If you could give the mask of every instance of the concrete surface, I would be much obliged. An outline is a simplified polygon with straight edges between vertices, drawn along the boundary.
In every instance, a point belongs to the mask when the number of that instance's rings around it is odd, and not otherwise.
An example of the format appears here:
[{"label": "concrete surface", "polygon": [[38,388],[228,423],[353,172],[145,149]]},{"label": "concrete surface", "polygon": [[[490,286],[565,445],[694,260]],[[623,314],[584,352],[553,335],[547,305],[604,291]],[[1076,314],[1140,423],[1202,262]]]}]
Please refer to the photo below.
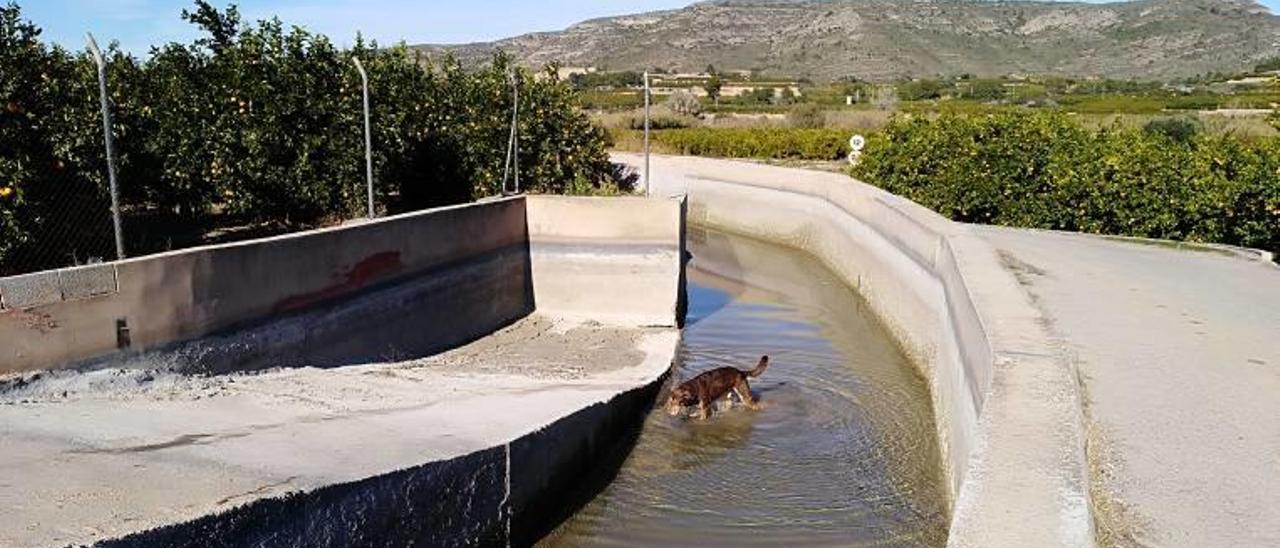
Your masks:
[{"label": "concrete surface", "polygon": [[1067,234],[982,227],[977,232],[992,243],[1045,314],[1059,351],[1077,364],[1085,391],[1091,434],[1090,447],[1099,529],[1103,543],[1130,546],[1280,546],[1280,268],[1256,257],[1231,252],[1181,250],[1162,245]]},{"label": "concrete surface", "polygon": [[534,285],[534,300],[539,311],[563,317],[590,318],[597,321],[630,325],[672,326],[672,319],[679,317],[684,295],[683,283],[684,227],[685,205],[683,199],[607,198],[578,198],[551,196],[529,196],[527,200],[532,276],[539,282]]},{"label": "concrete surface", "polygon": [[[607,328],[533,316],[468,346],[423,360],[328,369],[305,368],[205,377],[126,370],[101,370],[89,373],[51,372],[0,393],[0,436],[5,440],[3,488],[0,493],[0,546],[31,546],[91,543],[228,511],[243,504],[357,481],[435,461],[443,461],[509,443],[585,408],[662,379],[674,354],[679,334],[671,329]],[[439,522],[454,516],[430,516]]]},{"label": "concrete surface", "polygon": [[[257,545],[290,546],[530,544],[597,492],[624,457],[675,356],[683,295],[682,200],[627,200],[627,212],[593,215],[614,203],[517,197],[435,210],[300,234],[169,253],[94,267],[114,271],[119,290],[104,293],[93,288],[104,277],[42,273],[38,278],[61,280],[42,302],[0,310],[0,507],[0,545]],[[535,272],[527,213],[530,203],[547,203],[557,213],[536,223],[538,233],[590,244],[574,251],[571,271],[549,264]],[[586,284],[592,299],[571,303],[560,276]],[[538,276],[558,290],[541,291],[540,313],[533,316]],[[609,292],[622,287],[645,300],[609,299]],[[635,287],[634,272],[653,287]],[[0,287],[27,287],[10,277]],[[558,256],[539,250],[541,262]]]},{"label": "concrete surface", "polygon": [[[792,246],[815,255],[850,286],[860,292],[916,362],[929,382],[953,504],[949,546],[1091,546],[1094,542],[1080,404],[1073,365],[1054,353],[1042,316],[991,247],[967,226],[953,223],[913,203],[840,175],[705,158],[654,157],[652,178],[655,195],[687,193],[690,222]],[[617,153],[614,160],[639,167],[641,156]]]}]

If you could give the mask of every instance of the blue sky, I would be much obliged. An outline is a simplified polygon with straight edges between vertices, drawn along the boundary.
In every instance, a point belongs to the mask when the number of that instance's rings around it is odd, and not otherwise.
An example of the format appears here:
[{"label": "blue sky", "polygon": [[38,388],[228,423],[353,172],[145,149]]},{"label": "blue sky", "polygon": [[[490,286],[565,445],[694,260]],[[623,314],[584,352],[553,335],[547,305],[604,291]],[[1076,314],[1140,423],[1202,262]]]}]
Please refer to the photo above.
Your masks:
[{"label": "blue sky", "polygon": [[[693,2],[688,0],[352,0],[241,0],[238,4],[246,19],[255,20],[277,15],[287,24],[296,24],[327,35],[340,44],[347,44],[357,31],[384,44],[404,40],[410,43],[449,43],[491,40],[533,31],[556,30],[587,18],[679,7]],[[115,40],[128,50],[139,54],[146,53],[149,45],[176,40],[187,41],[195,35],[193,28],[179,17],[181,10],[192,5],[190,0],[17,0],[26,17],[45,29],[45,39],[75,49],[83,48],[85,31],[92,31],[102,44]],[[1274,13],[1280,5],[1280,0],[1262,0]],[[213,0],[214,5],[226,5],[225,0]]]},{"label": "blue sky", "polygon": [[[557,30],[587,18],[679,7],[689,4],[690,0],[272,0],[241,0],[236,3],[245,19],[254,20],[278,16],[287,24],[296,24],[327,35],[340,44],[348,44],[358,30],[382,43],[393,43],[402,39],[410,43],[449,43],[491,40],[539,30]],[[126,49],[135,53],[145,53],[151,44],[190,39],[196,34],[192,26],[179,18],[181,11],[193,5],[193,0],[17,0],[26,18],[44,28],[44,39],[80,50],[84,44],[84,32],[91,31],[102,44],[116,40]],[[215,6],[226,6],[227,0],[210,0]]]}]

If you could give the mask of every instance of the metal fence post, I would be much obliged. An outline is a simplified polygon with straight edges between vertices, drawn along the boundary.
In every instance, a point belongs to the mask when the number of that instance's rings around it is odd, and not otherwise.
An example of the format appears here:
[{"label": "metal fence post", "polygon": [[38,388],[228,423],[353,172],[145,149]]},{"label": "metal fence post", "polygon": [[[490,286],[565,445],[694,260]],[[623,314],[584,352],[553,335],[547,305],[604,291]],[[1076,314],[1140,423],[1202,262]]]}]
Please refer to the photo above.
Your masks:
[{"label": "metal fence post", "polygon": [[368,216],[371,220],[375,215],[372,156],[371,149],[371,129],[368,82],[367,74],[359,58],[353,55],[352,59],[362,79],[365,151]]},{"label": "metal fence post", "polygon": [[650,196],[650,116],[651,94],[650,79],[648,71],[645,71],[643,76],[644,82],[644,177],[645,195]]},{"label": "metal fence post", "polygon": [[104,137],[113,222],[114,235],[117,259],[121,260],[125,258],[122,223],[119,204],[119,198],[112,130],[112,120],[109,105],[109,100],[106,77],[106,66],[105,61],[95,40],[91,33],[86,33],[88,47],[96,63],[99,86],[101,111],[103,123]]},{"label": "metal fence post", "polygon": [[511,168],[516,174],[516,194],[520,193],[520,76],[515,72],[511,72],[511,140],[512,146],[515,151],[511,156]]},{"label": "metal fence post", "polygon": [[512,116],[506,160],[504,164],[504,170],[502,182],[502,194],[507,194],[507,181],[514,166],[514,193],[518,194],[520,190],[519,168],[518,119],[519,108],[518,78],[514,69],[509,75],[513,90],[513,105]]}]

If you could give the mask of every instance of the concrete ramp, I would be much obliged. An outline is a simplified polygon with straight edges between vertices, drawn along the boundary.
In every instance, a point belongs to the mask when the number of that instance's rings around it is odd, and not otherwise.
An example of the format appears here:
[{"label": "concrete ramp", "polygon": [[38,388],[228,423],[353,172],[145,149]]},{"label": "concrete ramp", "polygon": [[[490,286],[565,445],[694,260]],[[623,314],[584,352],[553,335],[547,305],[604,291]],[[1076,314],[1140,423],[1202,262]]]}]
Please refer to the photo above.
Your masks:
[{"label": "concrete ramp", "polygon": [[[440,213],[469,225],[477,214],[516,236],[484,250],[483,230],[449,245],[470,257],[441,257],[432,266],[350,290],[338,291],[274,316],[241,318],[202,337],[111,350],[78,343],[75,330],[54,329],[41,336],[67,338],[61,362],[8,361],[6,368],[24,370],[0,380],[0,434],[7,445],[0,464],[7,472],[0,493],[0,545],[150,545],[265,544],[290,546],[520,544],[530,544],[596,493],[624,456],[674,357],[683,291],[682,200],[580,200],[532,196],[378,221],[448,228],[451,224],[422,219]],[[121,280],[121,292],[101,296],[111,304],[62,300],[0,312],[0,332],[6,343],[21,335],[18,317],[74,313],[74,307],[122,306],[127,280]],[[237,249],[231,252],[260,259],[239,265],[251,279],[259,267],[287,263],[274,253],[333,234],[321,232],[234,246],[281,246],[277,250]],[[363,225],[342,230],[399,234],[378,245],[425,245],[402,240],[458,238],[449,232],[415,234],[405,228]],[[569,269],[531,246],[540,239],[575,242]],[[607,298],[624,284],[646,304]],[[181,253],[149,260],[191,262]],[[599,214],[601,208],[626,209],[627,215]],[[188,253],[218,255],[225,249],[207,248]],[[650,272],[638,286],[629,272]],[[251,288],[258,295],[275,292],[272,286]],[[540,290],[543,275],[558,278]]]}]

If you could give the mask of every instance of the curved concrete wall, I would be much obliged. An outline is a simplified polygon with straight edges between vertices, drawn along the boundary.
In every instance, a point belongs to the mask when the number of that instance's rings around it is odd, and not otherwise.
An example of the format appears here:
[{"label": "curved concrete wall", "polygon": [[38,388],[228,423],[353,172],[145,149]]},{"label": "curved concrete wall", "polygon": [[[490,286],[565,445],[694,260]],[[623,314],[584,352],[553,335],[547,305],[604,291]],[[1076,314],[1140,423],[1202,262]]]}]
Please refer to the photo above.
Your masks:
[{"label": "curved concrete wall", "polygon": [[[1056,359],[1050,340],[1038,323],[1041,319],[991,248],[962,225],[953,223],[916,204],[840,175],[708,159],[662,157],[652,159],[654,194],[687,194],[690,222],[787,245],[810,252],[862,294],[928,378],[953,506],[951,546],[1089,546],[1093,542],[1088,500],[1081,417],[1074,373]],[[617,155],[617,159],[637,166],[643,161],[636,155]]]},{"label": "curved concrete wall", "polygon": [[[0,315],[0,374],[68,366],[90,360],[129,359],[140,352],[243,328],[249,325],[311,310],[378,286],[428,275],[439,282],[413,298],[433,300],[431,340],[419,342],[423,348],[447,347],[488,332],[533,311],[524,197],[412,213],[356,224],[230,244],[190,249],[97,265],[39,273],[0,280],[0,297],[6,304]],[[341,331],[349,341],[363,330],[382,328],[359,323],[329,322],[330,332],[309,332],[310,327],[264,333],[251,346],[263,355],[257,357],[238,353],[207,367],[214,369],[247,369],[290,351],[271,351],[271,347],[299,348],[291,343]],[[341,364],[344,353],[336,350],[313,358]],[[475,292],[451,287],[464,282]],[[452,322],[453,317],[469,317],[469,322]],[[453,283],[446,280],[450,273],[457,274]]]}]

